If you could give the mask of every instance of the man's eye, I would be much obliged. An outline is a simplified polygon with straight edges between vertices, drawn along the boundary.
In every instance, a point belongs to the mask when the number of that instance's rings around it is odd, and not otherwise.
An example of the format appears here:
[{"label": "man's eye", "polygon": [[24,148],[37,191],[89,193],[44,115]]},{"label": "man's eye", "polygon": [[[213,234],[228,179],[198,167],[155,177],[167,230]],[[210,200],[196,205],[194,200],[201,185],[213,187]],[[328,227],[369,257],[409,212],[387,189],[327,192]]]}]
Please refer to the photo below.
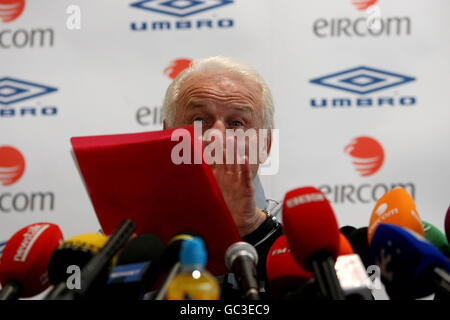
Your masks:
[{"label": "man's eye", "polygon": [[242,126],[243,125],[241,121],[240,121],[234,120],[236,121],[232,121],[232,126],[237,127]]}]

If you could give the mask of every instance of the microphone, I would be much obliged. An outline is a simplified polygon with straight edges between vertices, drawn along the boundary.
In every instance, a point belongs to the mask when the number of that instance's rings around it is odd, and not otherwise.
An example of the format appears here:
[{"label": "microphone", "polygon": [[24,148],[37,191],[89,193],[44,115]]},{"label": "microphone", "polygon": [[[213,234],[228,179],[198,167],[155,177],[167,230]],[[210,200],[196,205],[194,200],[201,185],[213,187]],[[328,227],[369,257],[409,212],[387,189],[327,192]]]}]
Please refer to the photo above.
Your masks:
[{"label": "microphone", "polygon": [[334,267],[335,261],[338,255],[340,242],[338,225],[332,208],[325,195],[316,188],[312,187],[304,187],[287,192],[285,196],[283,204],[283,225],[289,247],[293,256],[299,264],[307,270],[312,272],[318,284],[321,293],[325,299],[344,300],[345,296],[339,283]]},{"label": "microphone", "polygon": [[411,299],[423,297],[429,295],[434,292],[439,293],[444,297],[450,298],[450,263],[447,259],[435,246],[428,242],[425,238],[411,230],[390,224],[381,224],[377,229],[372,239],[370,249],[372,261],[380,267],[381,273],[381,278],[386,287],[386,291],[391,299]]},{"label": "microphone", "polygon": [[450,258],[450,247],[446,237],[442,232],[433,225],[425,221],[422,221],[423,223],[425,238],[439,249],[446,257]]},{"label": "microphone", "polygon": [[114,256],[124,245],[133,233],[135,229],[135,225],[133,221],[129,219],[125,219],[121,224],[109,238],[105,245],[101,248],[97,254],[93,256],[85,266],[81,269],[81,288],[72,290],[68,289],[65,283],[59,284],[53,295],[46,298],[50,300],[58,299],[65,300],[72,300],[85,297],[96,279],[104,272],[109,268],[111,261]]},{"label": "microphone", "polygon": [[260,300],[259,293],[259,287],[256,272],[256,266],[258,262],[258,255],[256,250],[253,246],[246,242],[241,241],[233,244],[228,248],[225,254],[225,263],[228,269],[233,272],[245,299],[252,300]]},{"label": "microphone", "polygon": [[366,269],[371,265],[370,252],[369,244],[368,239],[368,227],[362,227],[357,229],[350,234],[348,238],[349,242],[354,250],[360,257]]},{"label": "microphone", "polygon": [[[311,273],[303,269],[295,260],[290,253],[284,234],[275,241],[270,250],[266,263],[266,267],[270,292],[276,298],[282,298],[292,300],[309,300],[314,299],[318,300],[323,299],[318,293],[317,285]],[[358,255],[353,254],[341,255],[337,258],[335,265],[336,274],[347,299],[371,300],[372,296],[369,288],[371,284],[363,265]]]},{"label": "microphone", "polygon": [[446,214],[445,221],[444,226],[445,224],[445,231],[447,238],[447,239],[450,243],[450,205],[449,207]]},{"label": "microphone", "polygon": [[347,299],[366,300],[374,300],[370,289],[372,285],[371,281],[368,276],[361,259],[358,254],[339,255],[335,264],[335,268],[338,279]]},{"label": "microphone", "polygon": [[109,277],[106,290],[107,296],[113,299],[117,299],[140,300],[149,289],[156,283],[161,272],[161,258],[165,249],[165,246],[161,239],[152,234],[142,234],[129,241],[117,258],[117,265],[112,271]]},{"label": "microphone", "polygon": [[201,238],[195,237],[193,239],[184,241],[181,246],[179,261],[181,266],[180,271],[174,278],[169,285],[166,298],[169,300],[218,300],[220,297],[220,287],[218,281],[205,268],[207,261],[207,254],[204,242]]},{"label": "microphone", "polygon": [[351,245],[346,236],[344,236],[340,231],[339,233],[339,247],[338,256],[355,254],[354,253],[354,251]]},{"label": "microphone", "polygon": [[96,233],[85,233],[73,237],[66,240],[61,244],[58,247],[53,253],[49,262],[48,269],[49,279],[51,284],[56,285],[62,282],[66,283],[68,277],[67,270],[70,265],[75,265],[81,268],[85,266],[90,259],[104,246],[108,239],[108,237],[102,234]]},{"label": "microphone", "polygon": [[191,240],[195,237],[201,238],[204,244],[206,252],[208,252],[206,245],[202,237],[198,233],[190,231],[186,231],[176,235],[169,241],[168,245],[165,250],[161,259],[161,268],[163,272],[167,272],[168,274],[166,278],[157,293],[154,299],[157,300],[164,300],[168,289],[169,285],[173,279],[178,273],[180,269],[180,265],[179,260],[180,256],[180,252],[184,241]]},{"label": "microphone", "polygon": [[295,260],[291,254],[286,239],[285,235],[282,235],[273,243],[269,251],[266,263],[266,270],[268,282],[268,285],[271,295],[276,298],[284,297],[304,286],[313,277],[312,273],[302,268]]},{"label": "microphone", "polygon": [[[49,300],[56,299],[67,286],[67,281],[70,276],[67,271],[70,266],[76,266],[82,269],[105,244],[108,240],[108,236],[98,233],[86,233],[75,236],[64,241],[52,254],[48,267],[49,280],[53,287],[46,295],[45,300]],[[109,270],[105,269],[103,273],[99,277],[99,283],[105,283],[108,276]],[[97,295],[101,285],[92,287],[91,291],[93,296]]]},{"label": "microphone", "polygon": [[373,234],[381,223],[387,223],[397,225],[414,231],[424,237],[424,232],[422,222],[417,211],[415,203],[409,193],[404,189],[400,187],[397,187],[384,194],[377,202],[372,213],[368,229],[368,240],[370,245]]},{"label": "microphone", "polygon": [[63,239],[62,233],[60,229],[57,225],[50,223],[36,223],[27,226],[16,232],[10,239],[5,246],[0,259],[0,282],[3,288],[0,294],[0,300],[16,300],[21,297],[30,297],[38,294],[45,290],[50,286],[47,269],[51,255]]},{"label": "microphone", "polygon": [[197,232],[189,231],[184,231],[186,232],[181,232],[172,237],[169,241],[161,259],[162,263],[162,270],[165,272],[169,272],[175,264],[179,262],[179,257],[182,245],[184,241],[193,239],[196,237],[200,238],[203,242],[207,251],[207,245],[204,240],[202,236],[200,236]]},{"label": "microphone", "polygon": [[348,239],[349,235],[354,231],[356,230],[356,228],[352,226],[346,225],[348,226],[344,226],[340,228],[340,232]]}]

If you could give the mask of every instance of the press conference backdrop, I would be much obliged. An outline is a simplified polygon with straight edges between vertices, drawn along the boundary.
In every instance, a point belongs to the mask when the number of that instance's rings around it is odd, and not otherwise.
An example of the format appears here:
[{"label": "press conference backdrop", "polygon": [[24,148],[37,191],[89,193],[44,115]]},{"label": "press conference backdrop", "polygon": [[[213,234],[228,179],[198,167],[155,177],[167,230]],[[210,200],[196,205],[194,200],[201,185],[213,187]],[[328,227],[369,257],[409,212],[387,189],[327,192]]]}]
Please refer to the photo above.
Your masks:
[{"label": "press conference backdrop", "polygon": [[392,187],[403,186],[415,198],[420,216],[443,230],[444,215],[450,199],[450,108],[449,104],[450,48],[450,2],[446,0],[373,0],[369,1],[333,0],[295,1],[289,0],[155,0],[151,1],[125,0],[0,0],[0,240],[6,240],[17,230],[33,222],[46,221],[59,224],[66,238],[80,233],[96,231],[100,228],[89,198],[71,155],[70,137],[77,136],[151,131],[162,129],[161,106],[165,91],[174,76],[195,58],[216,55],[230,56],[252,65],[265,78],[273,93],[276,108],[275,123],[279,131],[279,166],[277,174],[261,177],[267,197],[279,200],[292,188],[308,185],[319,187],[332,203],[340,225],[367,226],[376,200]]}]

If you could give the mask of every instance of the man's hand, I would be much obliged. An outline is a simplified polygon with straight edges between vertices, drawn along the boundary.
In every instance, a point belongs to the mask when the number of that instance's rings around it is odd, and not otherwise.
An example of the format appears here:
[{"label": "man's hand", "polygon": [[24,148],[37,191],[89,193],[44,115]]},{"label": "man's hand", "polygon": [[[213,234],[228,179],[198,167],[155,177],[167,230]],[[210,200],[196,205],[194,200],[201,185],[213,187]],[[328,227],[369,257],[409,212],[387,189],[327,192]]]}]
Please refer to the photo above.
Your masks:
[{"label": "man's hand", "polygon": [[265,221],[266,217],[265,213],[258,208],[255,203],[255,189],[249,164],[248,158],[246,155],[244,159],[244,164],[224,164],[212,165],[213,172],[236,225],[241,236],[245,236],[255,230]]}]

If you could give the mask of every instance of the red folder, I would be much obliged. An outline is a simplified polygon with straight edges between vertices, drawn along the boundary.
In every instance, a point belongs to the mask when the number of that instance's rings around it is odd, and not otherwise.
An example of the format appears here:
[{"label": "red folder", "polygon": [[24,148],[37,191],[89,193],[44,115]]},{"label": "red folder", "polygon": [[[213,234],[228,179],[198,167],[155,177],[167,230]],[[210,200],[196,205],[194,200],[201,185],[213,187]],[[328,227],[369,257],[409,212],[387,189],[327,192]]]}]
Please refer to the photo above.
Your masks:
[{"label": "red folder", "polygon": [[[194,164],[194,154],[201,155],[201,151],[194,148],[194,131],[192,126],[183,128],[179,141],[171,141],[171,136],[174,131],[180,132],[180,128],[153,132],[83,137],[73,137],[71,141],[77,162],[98,219],[105,234],[111,234],[125,218],[130,218],[136,223],[136,234],[151,233],[156,235],[166,243],[177,233],[187,231],[194,231],[202,236],[208,249],[208,260],[207,269],[215,275],[227,273],[224,261],[225,250],[233,243],[242,240],[240,236],[218,186],[210,166],[201,160],[202,164]],[[191,149],[191,164],[174,164],[171,158],[172,148],[181,142],[183,137],[189,138]]]}]

